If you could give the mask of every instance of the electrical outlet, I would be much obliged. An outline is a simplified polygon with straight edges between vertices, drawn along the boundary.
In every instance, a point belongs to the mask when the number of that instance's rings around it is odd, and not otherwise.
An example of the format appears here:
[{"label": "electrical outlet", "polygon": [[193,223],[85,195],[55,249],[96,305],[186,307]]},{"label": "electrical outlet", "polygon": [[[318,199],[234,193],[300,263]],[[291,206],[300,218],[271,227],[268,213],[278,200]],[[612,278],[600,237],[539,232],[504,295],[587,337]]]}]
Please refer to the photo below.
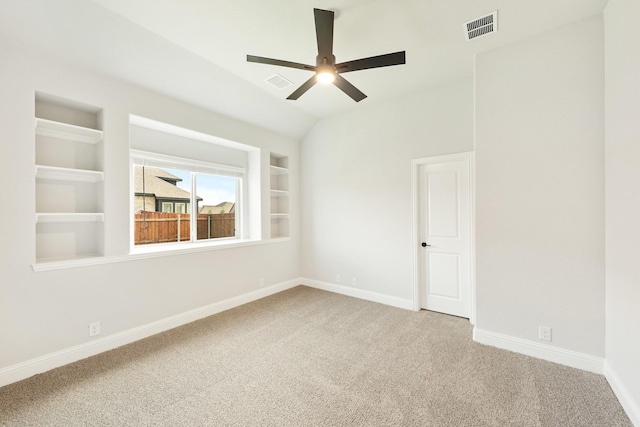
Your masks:
[{"label": "electrical outlet", "polygon": [[552,330],[550,327],[544,326],[539,326],[539,339],[542,340],[551,342],[552,340]]},{"label": "electrical outlet", "polygon": [[341,281],[341,277],[338,273],[338,275],[336,275],[336,283],[340,283]]},{"label": "electrical outlet", "polygon": [[352,285],[353,287],[357,287],[358,285],[357,278],[352,278]]},{"label": "electrical outlet", "polygon": [[260,287],[264,287],[265,283],[264,278],[260,278],[259,281],[259,285]]},{"label": "electrical outlet", "polygon": [[90,323],[88,328],[89,330],[89,337],[96,336],[100,334],[101,330],[101,326],[100,322],[92,322],[94,323]]}]

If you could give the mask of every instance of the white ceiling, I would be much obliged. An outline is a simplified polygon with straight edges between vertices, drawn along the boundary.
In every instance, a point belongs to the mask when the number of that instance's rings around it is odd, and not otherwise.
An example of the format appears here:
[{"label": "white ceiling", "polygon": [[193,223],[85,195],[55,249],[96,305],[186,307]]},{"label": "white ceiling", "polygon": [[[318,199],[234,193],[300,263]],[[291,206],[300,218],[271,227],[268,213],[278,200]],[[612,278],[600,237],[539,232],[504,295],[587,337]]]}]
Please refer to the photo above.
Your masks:
[{"label": "white ceiling", "polygon": [[[409,94],[472,75],[473,55],[602,12],[606,0],[316,0],[89,0],[0,0],[0,37],[11,39],[67,61],[150,88],[299,139],[320,118]],[[312,75],[306,71],[245,62],[249,54],[315,65],[316,48],[313,7],[335,11],[334,53],[338,62],[405,50],[408,64],[348,73],[345,77],[369,97],[357,104],[336,87],[316,85],[295,102],[284,99]],[[499,13],[499,31],[471,42],[465,41],[463,23],[495,10]],[[277,72],[295,84],[279,91],[264,81]]]}]

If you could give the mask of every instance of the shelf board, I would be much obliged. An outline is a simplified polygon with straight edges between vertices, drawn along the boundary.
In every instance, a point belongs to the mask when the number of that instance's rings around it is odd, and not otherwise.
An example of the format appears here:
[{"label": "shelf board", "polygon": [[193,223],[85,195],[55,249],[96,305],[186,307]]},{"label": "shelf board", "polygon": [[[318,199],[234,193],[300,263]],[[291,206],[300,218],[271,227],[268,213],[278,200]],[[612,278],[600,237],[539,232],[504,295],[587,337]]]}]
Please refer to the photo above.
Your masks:
[{"label": "shelf board", "polygon": [[271,196],[274,197],[284,197],[289,195],[289,192],[285,190],[281,190],[271,189],[270,192]]},{"label": "shelf board", "polygon": [[99,182],[104,180],[104,173],[100,171],[96,171],[79,169],[64,168],[51,166],[40,165],[36,165],[35,171],[36,175],[36,179],[51,180],[58,180],[76,182]]},{"label": "shelf board", "polygon": [[270,168],[270,173],[273,175],[277,175],[288,174],[289,171],[288,168],[287,168],[276,166],[271,165]]},{"label": "shelf board", "polygon": [[32,266],[34,272],[71,268],[98,264],[103,262],[107,259],[101,254],[97,254],[91,253],[89,254],[83,254],[74,256],[43,258],[38,258]]},{"label": "shelf board", "polygon": [[36,223],[68,223],[91,222],[104,222],[104,213],[36,213]]},{"label": "shelf board", "polygon": [[70,141],[94,144],[102,141],[103,137],[103,132],[99,130],[73,125],[39,118],[35,118],[35,131],[36,135],[46,136]]},{"label": "shelf board", "polygon": [[69,262],[78,261],[97,258],[103,256],[99,254],[89,253],[91,254],[83,254],[71,256],[67,256],[44,258],[40,258],[36,259],[36,264],[41,264],[57,262]]},{"label": "shelf board", "polygon": [[271,213],[270,215],[271,219],[287,219],[289,218],[289,214],[287,213]]}]

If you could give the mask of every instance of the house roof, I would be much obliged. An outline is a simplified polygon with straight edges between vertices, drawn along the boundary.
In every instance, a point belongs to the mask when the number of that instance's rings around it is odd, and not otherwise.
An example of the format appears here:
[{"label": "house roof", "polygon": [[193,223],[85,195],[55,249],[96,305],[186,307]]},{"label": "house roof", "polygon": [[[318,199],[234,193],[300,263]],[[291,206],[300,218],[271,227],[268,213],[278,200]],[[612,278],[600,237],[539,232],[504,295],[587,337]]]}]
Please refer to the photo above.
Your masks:
[{"label": "house roof", "polygon": [[[148,166],[135,166],[135,193],[139,195],[145,194],[149,195],[153,195],[158,199],[162,198],[171,199],[190,199],[190,192],[184,190],[161,178],[165,178],[174,181],[181,181],[182,179],[162,169]],[[202,201],[202,198],[197,199]],[[142,172],[144,169],[144,176]]]},{"label": "house roof", "polygon": [[205,205],[200,208],[199,213],[206,214],[234,213],[235,213],[235,203],[231,202],[223,202],[217,205]]}]

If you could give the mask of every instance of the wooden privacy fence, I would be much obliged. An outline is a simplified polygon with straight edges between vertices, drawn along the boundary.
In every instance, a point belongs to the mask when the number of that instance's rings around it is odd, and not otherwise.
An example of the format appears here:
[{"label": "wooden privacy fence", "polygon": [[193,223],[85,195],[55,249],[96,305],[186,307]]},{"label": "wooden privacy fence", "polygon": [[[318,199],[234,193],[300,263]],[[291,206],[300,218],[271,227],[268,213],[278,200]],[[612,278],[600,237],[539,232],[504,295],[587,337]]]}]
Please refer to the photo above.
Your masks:
[{"label": "wooden privacy fence", "polygon": [[[145,244],[184,241],[190,240],[190,214],[185,214],[158,212],[143,212],[135,214],[134,223],[134,239],[135,244]],[[197,214],[197,240],[225,237],[233,237],[235,234],[235,213],[229,213],[225,214]]]}]

